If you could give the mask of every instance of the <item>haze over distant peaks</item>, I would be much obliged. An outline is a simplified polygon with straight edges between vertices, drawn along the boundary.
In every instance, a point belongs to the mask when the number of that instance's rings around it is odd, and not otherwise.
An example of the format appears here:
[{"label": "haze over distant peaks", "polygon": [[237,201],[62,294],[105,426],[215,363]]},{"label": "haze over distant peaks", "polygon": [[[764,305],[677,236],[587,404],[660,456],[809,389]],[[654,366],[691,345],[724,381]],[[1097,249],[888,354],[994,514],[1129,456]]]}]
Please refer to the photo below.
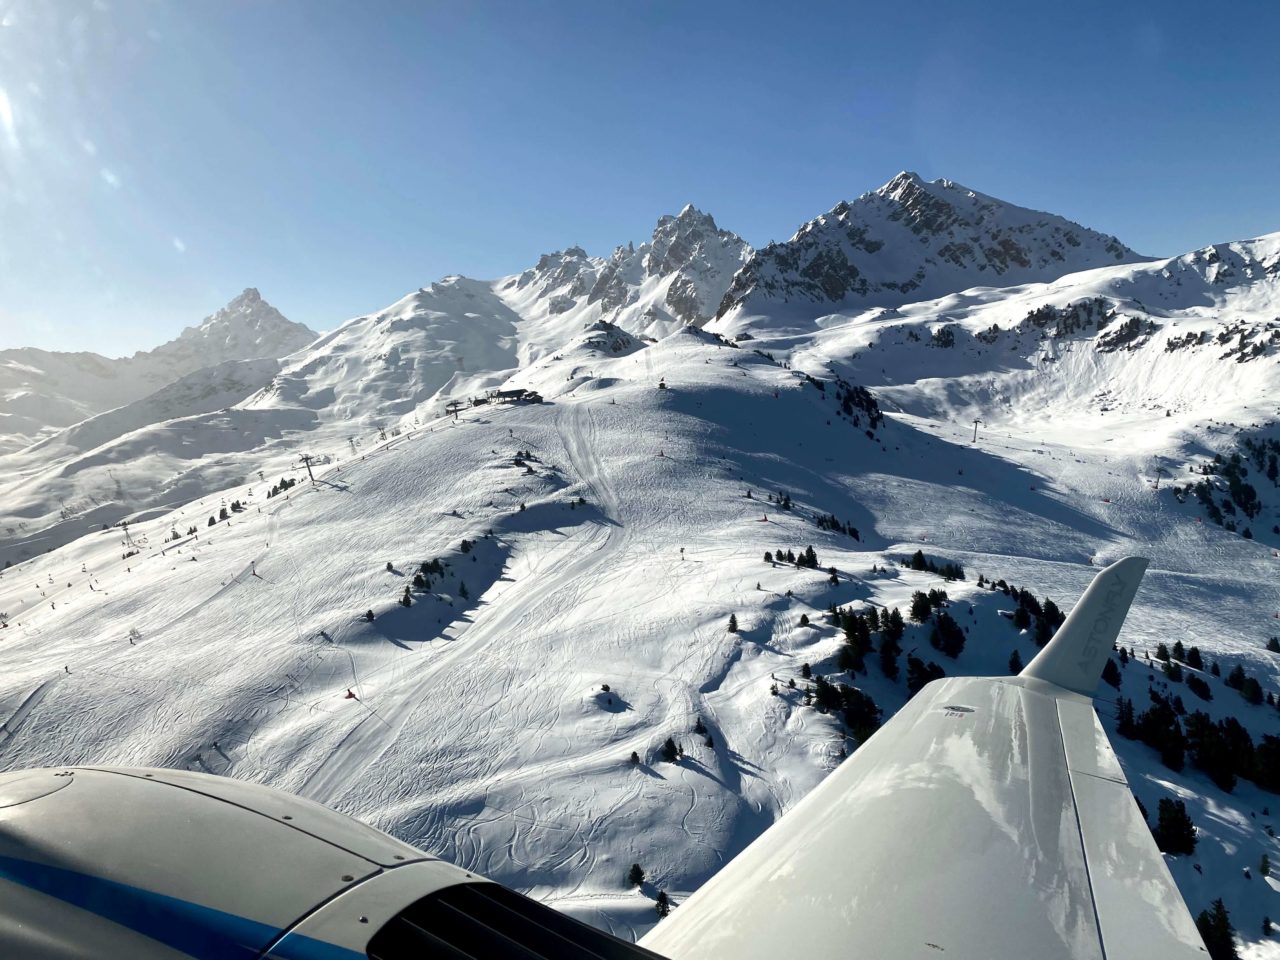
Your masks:
[{"label": "haze over distant peaks", "polygon": [[245,360],[276,359],[295,352],[318,336],[304,325],[289,321],[250,287],[219,310],[163,345],[123,358],[110,358],[95,353],[51,351],[28,348],[0,351],[0,452],[17,449],[46,435],[52,429],[62,428],[140,399],[170,383],[202,369]]}]

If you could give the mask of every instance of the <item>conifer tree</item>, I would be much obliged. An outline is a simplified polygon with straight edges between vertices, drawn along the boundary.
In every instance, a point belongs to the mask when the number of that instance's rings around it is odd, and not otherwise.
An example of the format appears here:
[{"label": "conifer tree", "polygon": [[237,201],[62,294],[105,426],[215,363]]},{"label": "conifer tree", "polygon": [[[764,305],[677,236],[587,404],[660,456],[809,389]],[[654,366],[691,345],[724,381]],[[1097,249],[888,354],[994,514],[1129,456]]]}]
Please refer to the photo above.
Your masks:
[{"label": "conifer tree", "polygon": [[1102,679],[1107,683],[1117,689],[1119,689],[1121,682],[1121,676],[1120,671],[1114,660],[1108,657],[1102,672]]},{"label": "conifer tree", "polygon": [[896,680],[900,672],[897,658],[901,650],[898,642],[882,635],[878,656],[882,673],[890,680]]},{"label": "conifer tree", "polygon": [[1268,639],[1266,646],[1266,650],[1273,652],[1280,652],[1280,637],[1272,636]]},{"label": "conifer tree", "polygon": [[1161,798],[1158,805],[1157,823],[1152,832],[1158,846],[1161,851],[1175,855],[1184,854],[1193,855],[1197,842],[1195,827],[1181,799]]},{"label": "conifer tree", "polygon": [[459,594],[460,598],[464,599],[469,599],[469,593],[465,584],[465,582],[461,582],[459,588]]},{"label": "conifer tree", "polygon": [[1015,609],[1013,620],[1014,626],[1020,631],[1028,629],[1031,625],[1031,616],[1029,612],[1025,607],[1020,605]]},{"label": "conifer tree", "polygon": [[923,661],[913,656],[907,656],[907,672],[906,683],[911,694],[915,694],[926,685],[934,680],[945,676],[945,671],[935,663]]},{"label": "conifer tree", "polygon": [[912,620],[918,623],[923,623],[928,620],[932,612],[932,606],[927,595],[920,591],[913,592],[910,611],[910,615]]},{"label": "conifer tree", "polygon": [[630,763],[633,765],[638,765],[640,762],[640,758],[637,751],[632,751],[630,758]]},{"label": "conifer tree", "polygon": [[1054,627],[1047,618],[1043,614],[1035,619],[1035,626],[1033,638],[1038,647],[1045,647],[1053,635]]},{"label": "conifer tree", "polygon": [[661,748],[661,756],[663,761],[667,763],[675,763],[679,755],[678,749],[673,739],[668,737]]},{"label": "conifer tree", "polygon": [[1010,655],[1008,663],[1008,670],[1010,675],[1015,676],[1019,674],[1022,670],[1024,665],[1019,652],[1016,648]]},{"label": "conifer tree", "polygon": [[670,902],[668,896],[665,891],[659,890],[655,905],[655,909],[657,914],[660,918],[664,918],[668,916],[670,911]]},{"label": "conifer tree", "polygon": [[1158,644],[1155,656],[1156,659],[1167,663],[1170,659],[1170,654],[1167,646],[1162,642]]},{"label": "conifer tree", "polygon": [[1187,651],[1186,664],[1196,670],[1203,670],[1204,666],[1203,659],[1200,651],[1197,646],[1192,646]]},{"label": "conifer tree", "polygon": [[1136,739],[1138,734],[1133,703],[1121,696],[1117,703],[1117,733],[1128,739]]},{"label": "conifer tree", "polygon": [[1247,676],[1243,682],[1240,692],[1243,698],[1248,702],[1254,705],[1260,705],[1263,701],[1263,691],[1257,679],[1251,676]]},{"label": "conifer tree", "polygon": [[737,634],[738,630],[738,624],[736,614],[731,613],[728,623],[727,629],[729,633]]},{"label": "conifer tree", "polygon": [[639,886],[643,884],[645,877],[645,872],[638,863],[633,863],[628,873],[628,884],[631,886]]},{"label": "conifer tree", "polygon": [[1179,640],[1174,643],[1171,654],[1172,658],[1180,662],[1186,662],[1186,654],[1184,646],[1181,640]]},{"label": "conifer tree", "polygon": [[905,622],[899,610],[896,606],[887,616],[887,624],[882,624],[881,631],[882,638],[896,642],[900,642],[905,632]]},{"label": "conifer tree", "polygon": [[1209,955],[1210,960],[1239,960],[1234,940],[1234,930],[1223,901],[1219,898],[1213,902],[1210,909],[1202,911],[1196,919],[1196,925]]},{"label": "conifer tree", "polygon": [[930,638],[931,645],[945,655],[954,659],[963,651],[966,638],[963,630],[950,614],[945,611],[938,611]]}]

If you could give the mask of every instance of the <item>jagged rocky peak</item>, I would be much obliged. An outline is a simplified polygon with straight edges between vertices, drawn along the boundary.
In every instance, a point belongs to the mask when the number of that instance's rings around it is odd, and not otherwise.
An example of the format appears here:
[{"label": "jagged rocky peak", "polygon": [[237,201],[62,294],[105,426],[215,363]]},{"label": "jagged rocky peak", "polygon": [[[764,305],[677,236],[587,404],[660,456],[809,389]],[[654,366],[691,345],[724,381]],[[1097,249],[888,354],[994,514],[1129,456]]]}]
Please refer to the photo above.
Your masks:
[{"label": "jagged rocky peak", "polygon": [[666,215],[660,218],[654,230],[645,260],[646,272],[649,276],[661,276],[689,267],[701,272],[713,267],[721,266],[727,261],[741,265],[750,251],[749,245],[734,233],[719,228],[711,215],[698,210],[689,203],[675,216]]},{"label": "jagged rocky peak", "polygon": [[677,214],[660,217],[650,240],[637,246],[631,242],[617,247],[608,258],[591,257],[578,246],[543,255],[535,266],[503,284],[503,290],[530,292],[552,316],[580,310],[617,322],[635,333],[664,333],[683,323],[709,321],[735,274],[753,251],[740,237],[719,227],[712,216],[688,204]]},{"label": "jagged rocky peak", "polygon": [[523,272],[520,276],[516,285],[519,290],[534,284],[542,295],[549,296],[556,295],[562,301],[566,300],[573,301],[587,293],[598,269],[596,261],[588,255],[584,249],[575,245],[564,250],[543,254],[534,267]]},{"label": "jagged rocky peak", "polygon": [[974,286],[1000,286],[1047,281],[1075,271],[1145,259],[1114,238],[1059,217],[1011,204],[945,179],[925,181],[916,173],[903,171],[877,190],[835,205],[832,210],[803,225],[788,242],[770,244],[754,256],[735,279],[717,311],[720,316],[737,309],[750,314],[762,303],[887,305],[942,296]]},{"label": "jagged rocky peak", "polygon": [[304,325],[289,320],[263,298],[257,288],[249,287],[223,307],[197,325],[186,328],[176,339],[151,351],[150,356],[166,358],[198,354],[203,366],[234,360],[282,357],[306,346],[317,338],[317,334]]}]

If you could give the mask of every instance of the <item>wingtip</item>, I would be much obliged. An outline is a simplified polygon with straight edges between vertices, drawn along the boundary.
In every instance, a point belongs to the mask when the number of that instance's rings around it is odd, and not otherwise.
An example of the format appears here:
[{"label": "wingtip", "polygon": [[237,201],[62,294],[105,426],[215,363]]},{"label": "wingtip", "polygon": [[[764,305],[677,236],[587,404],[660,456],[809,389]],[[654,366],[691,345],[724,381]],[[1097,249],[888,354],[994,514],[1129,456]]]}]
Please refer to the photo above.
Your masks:
[{"label": "wingtip", "polygon": [[1038,679],[1087,696],[1092,695],[1108,656],[1115,642],[1150,561],[1146,557],[1130,556],[1116,561],[1097,574],[1059,630],[1045,647],[1023,670],[1020,676]]}]

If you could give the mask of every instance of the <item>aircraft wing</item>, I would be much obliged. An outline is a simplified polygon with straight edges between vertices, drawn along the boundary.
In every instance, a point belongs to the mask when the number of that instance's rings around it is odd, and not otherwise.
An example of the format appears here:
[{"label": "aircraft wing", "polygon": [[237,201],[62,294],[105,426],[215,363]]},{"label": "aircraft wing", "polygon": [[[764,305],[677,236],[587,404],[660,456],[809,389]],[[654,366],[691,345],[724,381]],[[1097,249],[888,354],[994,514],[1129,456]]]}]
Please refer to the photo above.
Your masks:
[{"label": "aircraft wing", "polygon": [[799,949],[813,955],[874,957],[886,960],[1113,960],[1151,956],[1171,960],[1207,956],[1200,937],[1144,822],[1089,698],[1147,563],[1130,557],[1102,572],[1054,638],[1018,678],[948,678],[928,685],[807,797],[643,938],[641,945],[673,960],[739,960],[785,956]]}]

